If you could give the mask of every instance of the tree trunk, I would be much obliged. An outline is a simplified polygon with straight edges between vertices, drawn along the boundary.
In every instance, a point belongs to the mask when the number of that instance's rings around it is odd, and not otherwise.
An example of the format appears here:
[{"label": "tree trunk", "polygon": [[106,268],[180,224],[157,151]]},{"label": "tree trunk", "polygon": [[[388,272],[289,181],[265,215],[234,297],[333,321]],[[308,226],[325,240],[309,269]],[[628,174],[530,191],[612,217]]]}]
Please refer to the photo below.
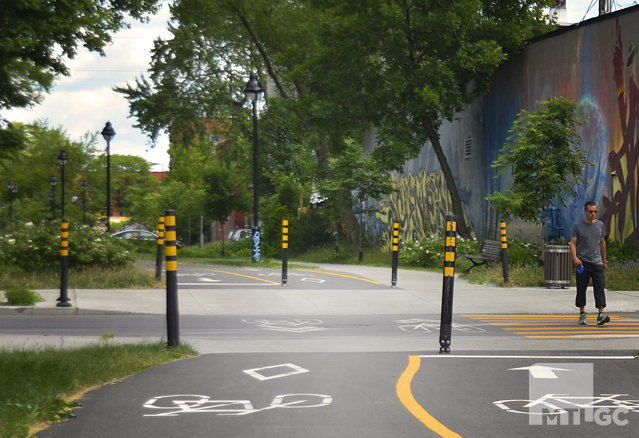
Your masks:
[{"label": "tree trunk", "polygon": [[438,133],[434,128],[429,119],[423,117],[422,124],[426,130],[429,139],[437,157],[446,181],[447,187],[450,193],[453,209],[453,214],[457,216],[457,233],[462,237],[466,239],[472,238],[470,231],[466,223],[462,205],[454,179],[452,171],[449,165],[440,142]]}]

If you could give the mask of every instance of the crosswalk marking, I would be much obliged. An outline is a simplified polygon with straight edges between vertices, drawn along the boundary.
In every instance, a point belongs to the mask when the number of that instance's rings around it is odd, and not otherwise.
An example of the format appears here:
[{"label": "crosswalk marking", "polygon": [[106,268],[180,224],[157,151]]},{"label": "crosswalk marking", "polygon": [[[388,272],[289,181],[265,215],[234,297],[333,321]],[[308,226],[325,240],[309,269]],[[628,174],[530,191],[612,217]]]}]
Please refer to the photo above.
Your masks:
[{"label": "crosswalk marking", "polygon": [[477,320],[516,334],[522,335],[528,338],[543,339],[574,338],[600,338],[623,337],[639,337],[639,319],[610,315],[611,322],[603,326],[596,326],[596,313],[589,315],[588,325],[584,326],[577,325],[578,315],[525,315],[521,314],[511,315],[461,315],[461,316]]}]

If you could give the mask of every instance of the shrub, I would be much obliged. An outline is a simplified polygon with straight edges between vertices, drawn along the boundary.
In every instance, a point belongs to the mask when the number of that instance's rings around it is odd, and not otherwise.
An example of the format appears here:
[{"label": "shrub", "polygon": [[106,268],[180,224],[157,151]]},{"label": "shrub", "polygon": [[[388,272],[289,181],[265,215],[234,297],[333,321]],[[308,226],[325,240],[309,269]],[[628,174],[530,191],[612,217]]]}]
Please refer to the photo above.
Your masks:
[{"label": "shrub", "polygon": [[606,255],[608,260],[611,265],[616,262],[620,262],[639,261],[639,242],[633,242],[627,239],[624,243],[614,242],[607,242],[606,247]]},{"label": "shrub", "polygon": [[5,294],[6,298],[9,304],[17,306],[32,306],[39,302],[45,301],[39,294],[32,290],[28,289],[24,287],[17,287],[15,288],[6,289]]},{"label": "shrub", "polygon": [[[404,242],[403,248],[399,253],[399,258],[402,265],[423,267],[430,268],[438,268],[443,266],[445,245],[445,238],[439,238],[432,237],[424,238],[418,242],[408,241]],[[480,254],[477,240],[473,239],[470,240],[457,237],[456,242],[456,252],[458,255],[465,254]]]},{"label": "shrub", "polygon": [[[38,226],[24,226],[14,230],[9,234],[0,237],[0,253],[4,255],[0,260],[0,264],[9,267],[16,267],[25,271],[54,269],[59,266],[60,254],[60,222],[46,222]],[[82,267],[105,266],[118,267],[130,265],[134,260],[130,245],[99,230],[88,226],[79,226],[69,223],[69,267]]]}]

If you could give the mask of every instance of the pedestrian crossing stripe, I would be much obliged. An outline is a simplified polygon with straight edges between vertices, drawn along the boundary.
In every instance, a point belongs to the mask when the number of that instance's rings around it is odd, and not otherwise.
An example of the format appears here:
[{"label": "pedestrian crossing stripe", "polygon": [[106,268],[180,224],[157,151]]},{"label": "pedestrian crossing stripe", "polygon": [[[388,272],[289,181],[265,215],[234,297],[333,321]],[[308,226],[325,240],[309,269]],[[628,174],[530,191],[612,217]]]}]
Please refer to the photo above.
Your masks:
[{"label": "pedestrian crossing stripe", "polygon": [[610,315],[611,321],[603,326],[596,326],[596,313],[589,315],[589,325],[577,325],[579,315],[526,315],[522,314],[512,315],[460,315],[465,317],[480,321],[513,333],[536,339],[587,338],[639,337],[639,319]]}]

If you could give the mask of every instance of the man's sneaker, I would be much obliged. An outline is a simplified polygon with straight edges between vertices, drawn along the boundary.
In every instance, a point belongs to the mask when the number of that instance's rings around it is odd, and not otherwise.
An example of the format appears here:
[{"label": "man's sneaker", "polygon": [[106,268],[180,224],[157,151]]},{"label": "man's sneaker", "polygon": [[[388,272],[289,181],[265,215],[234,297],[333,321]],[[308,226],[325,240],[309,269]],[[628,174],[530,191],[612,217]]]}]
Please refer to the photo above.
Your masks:
[{"label": "man's sneaker", "polygon": [[610,317],[604,313],[602,312],[601,314],[600,312],[597,318],[597,325],[601,326],[609,322],[610,322]]},{"label": "man's sneaker", "polygon": [[586,314],[587,313],[581,313],[579,319],[578,325],[587,325]]}]

